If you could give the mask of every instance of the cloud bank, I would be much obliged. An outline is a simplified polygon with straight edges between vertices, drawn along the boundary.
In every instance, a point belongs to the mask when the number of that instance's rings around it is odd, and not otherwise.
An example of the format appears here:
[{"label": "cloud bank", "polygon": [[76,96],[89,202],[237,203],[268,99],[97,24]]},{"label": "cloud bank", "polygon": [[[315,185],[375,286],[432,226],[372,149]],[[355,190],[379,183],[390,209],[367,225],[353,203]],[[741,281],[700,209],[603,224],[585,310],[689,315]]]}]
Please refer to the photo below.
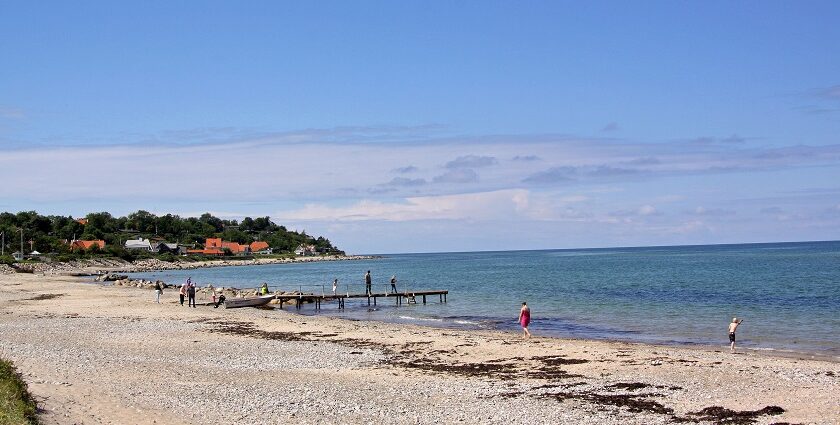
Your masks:
[{"label": "cloud bank", "polygon": [[[189,143],[118,144],[89,146],[24,148],[0,152],[0,196],[22,209],[46,205],[73,206],[65,213],[84,214],[99,205],[122,205],[126,210],[142,209],[184,213],[213,210],[245,215],[267,215],[296,225],[325,227],[341,235],[356,223],[391,223],[408,233],[407,223],[458,223],[462,226],[489,223],[483,232],[499,227],[531,229],[516,236],[540,241],[541,234],[578,235],[578,246],[585,246],[582,232],[613,246],[624,241],[679,242],[684,234],[687,242],[718,241],[727,228],[752,230],[749,220],[775,222],[781,217],[814,217],[812,222],[795,224],[815,233],[840,222],[835,211],[840,191],[808,193],[807,189],[840,180],[840,145],[755,146],[748,137],[726,136],[707,142],[691,137],[668,143],[636,143],[606,139],[576,139],[565,136],[491,136],[466,140],[425,136],[418,129],[396,130],[390,139],[385,129],[350,128],[240,137],[221,142],[213,135],[198,136],[199,132],[167,133],[167,137],[189,139]],[[766,181],[773,176],[796,176],[808,174],[814,182],[780,177],[779,184],[767,186]],[[210,138],[211,142],[193,142],[194,137]],[[225,134],[241,134],[227,128]]]}]

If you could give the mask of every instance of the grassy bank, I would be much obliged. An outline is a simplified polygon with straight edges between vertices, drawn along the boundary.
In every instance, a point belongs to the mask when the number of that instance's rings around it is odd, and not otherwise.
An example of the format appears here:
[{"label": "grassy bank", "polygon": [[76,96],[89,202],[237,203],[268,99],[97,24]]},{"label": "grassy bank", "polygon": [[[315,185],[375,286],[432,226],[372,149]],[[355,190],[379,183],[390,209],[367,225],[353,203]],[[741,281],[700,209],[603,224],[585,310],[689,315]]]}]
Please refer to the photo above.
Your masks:
[{"label": "grassy bank", "polygon": [[36,404],[28,392],[25,384],[15,370],[11,362],[0,359],[0,424],[37,424],[36,410]]}]

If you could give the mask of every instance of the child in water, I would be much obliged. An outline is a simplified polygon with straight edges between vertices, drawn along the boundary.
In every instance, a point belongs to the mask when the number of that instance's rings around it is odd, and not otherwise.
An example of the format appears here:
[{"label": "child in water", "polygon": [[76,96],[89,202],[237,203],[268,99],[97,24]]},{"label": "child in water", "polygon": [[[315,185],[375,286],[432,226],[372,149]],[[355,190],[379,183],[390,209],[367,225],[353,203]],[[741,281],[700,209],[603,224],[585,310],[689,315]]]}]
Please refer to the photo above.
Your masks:
[{"label": "child in water", "polygon": [[743,319],[738,319],[737,317],[733,317],[732,321],[729,325],[729,338],[731,345],[730,344],[731,353],[735,353],[735,333],[737,328],[743,321]]}]

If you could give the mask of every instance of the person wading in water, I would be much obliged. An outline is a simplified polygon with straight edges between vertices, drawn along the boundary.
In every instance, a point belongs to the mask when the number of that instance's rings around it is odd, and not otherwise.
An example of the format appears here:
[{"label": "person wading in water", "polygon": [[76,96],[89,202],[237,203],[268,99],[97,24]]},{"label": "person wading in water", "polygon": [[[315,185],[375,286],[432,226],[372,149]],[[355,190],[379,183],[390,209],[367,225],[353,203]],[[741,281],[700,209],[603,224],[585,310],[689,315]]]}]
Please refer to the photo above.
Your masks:
[{"label": "person wading in water", "polygon": [[525,338],[530,338],[531,334],[528,329],[530,322],[530,308],[528,307],[526,302],[523,302],[520,311],[519,316],[519,320],[518,318],[520,324],[523,329]]}]

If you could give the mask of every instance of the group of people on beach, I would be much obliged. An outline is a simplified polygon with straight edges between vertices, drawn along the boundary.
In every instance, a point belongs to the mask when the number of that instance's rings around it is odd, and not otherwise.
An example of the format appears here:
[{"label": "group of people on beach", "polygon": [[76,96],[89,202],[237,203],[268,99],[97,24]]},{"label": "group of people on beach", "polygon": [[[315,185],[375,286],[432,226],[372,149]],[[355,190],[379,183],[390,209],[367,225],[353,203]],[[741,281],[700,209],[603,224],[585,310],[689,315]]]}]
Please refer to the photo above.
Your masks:
[{"label": "group of people on beach", "polygon": [[[189,276],[183,285],[181,285],[179,291],[179,303],[182,307],[186,298],[187,302],[187,305],[196,308],[196,285]],[[211,284],[209,288],[213,296],[212,301],[215,309],[226,300],[223,292],[217,295],[215,290]],[[160,304],[160,298],[163,293],[163,287],[159,281],[156,281],[154,286],[155,296],[155,302]],[[262,287],[257,290],[265,294],[268,291],[267,284],[264,283]]]},{"label": "group of people on beach", "polygon": [[196,291],[195,284],[191,281],[191,277],[188,277],[186,281],[180,288],[179,295],[180,305],[183,306],[185,297],[187,297],[188,303],[188,307],[191,306],[196,308],[195,299]]},{"label": "group of people on beach", "polygon": [[[186,281],[180,288],[179,293],[180,305],[183,306],[185,298],[185,296],[188,300],[188,307],[191,306],[195,307],[195,292],[196,294],[195,284],[191,282],[191,277],[186,280]],[[161,281],[156,281],[154,286],[155,296],[155,302],[160,304],[160,298],[163,293],[163,287],[160,282]]]}]

